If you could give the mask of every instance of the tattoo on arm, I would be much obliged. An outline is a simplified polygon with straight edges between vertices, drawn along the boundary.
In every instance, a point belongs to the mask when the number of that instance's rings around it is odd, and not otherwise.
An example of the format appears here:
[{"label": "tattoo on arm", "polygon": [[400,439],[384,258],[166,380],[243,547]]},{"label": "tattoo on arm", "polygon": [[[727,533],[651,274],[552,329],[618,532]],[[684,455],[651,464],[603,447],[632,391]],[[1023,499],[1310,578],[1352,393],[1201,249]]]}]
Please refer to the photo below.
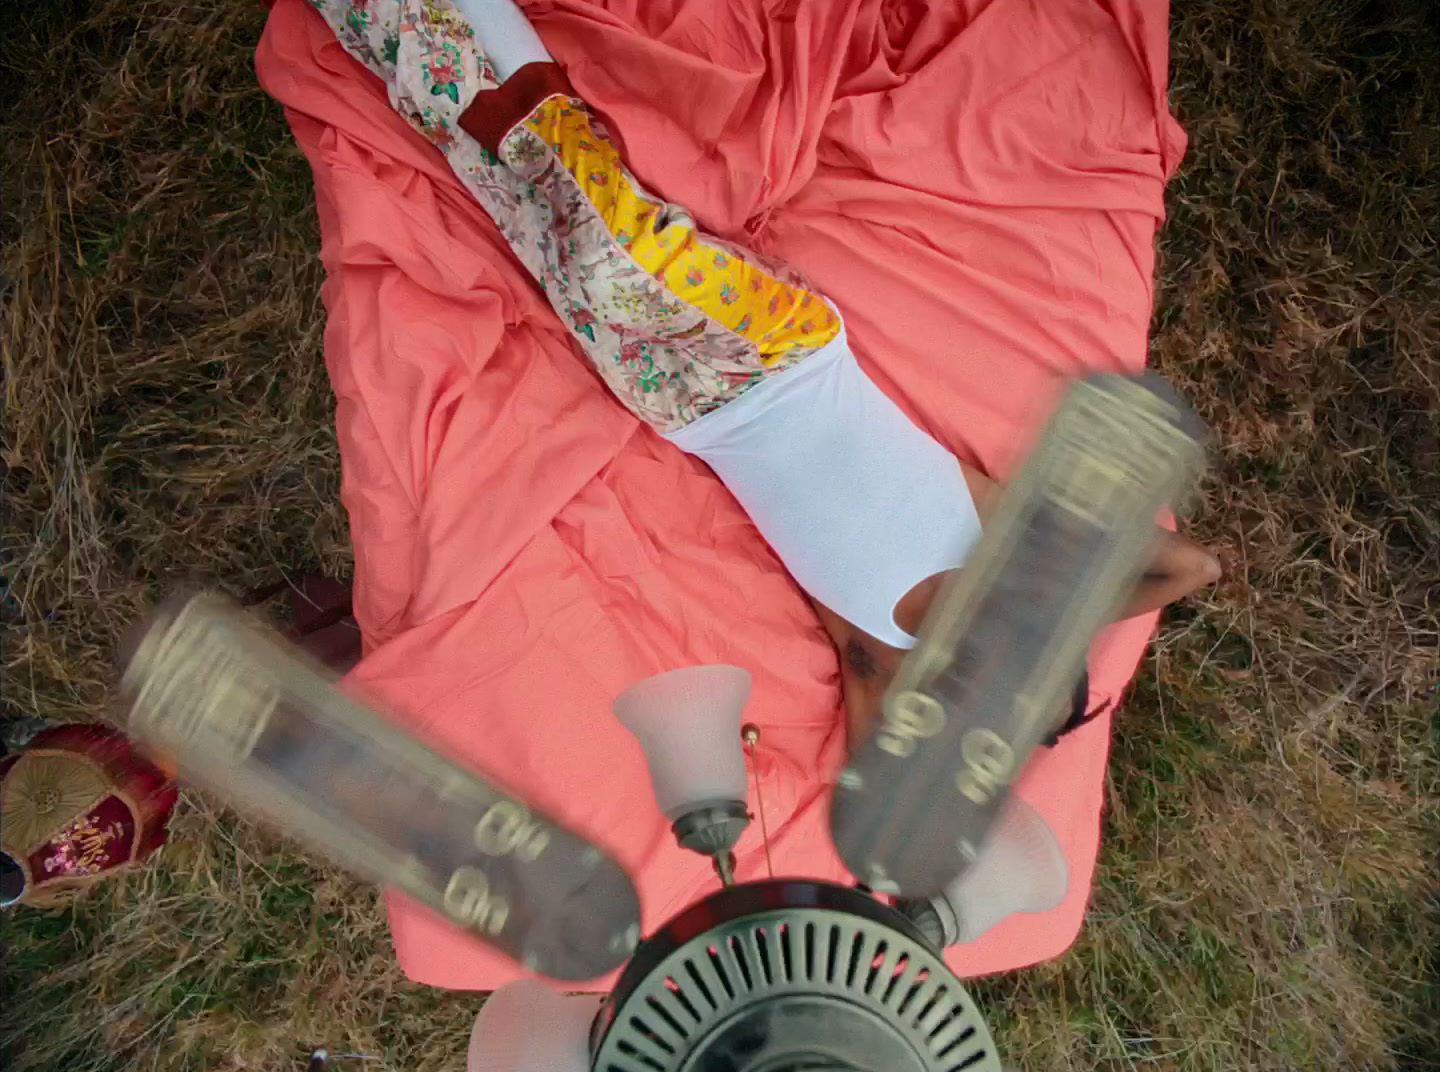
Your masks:
[{"label": "tattoo on arm", "polygon": [[878,672],[878,666],[872,654],[856,639],[852,636],[848,641],[845,648],[845,660],[850,669],[858,676],[863,679],[873,678]]}]

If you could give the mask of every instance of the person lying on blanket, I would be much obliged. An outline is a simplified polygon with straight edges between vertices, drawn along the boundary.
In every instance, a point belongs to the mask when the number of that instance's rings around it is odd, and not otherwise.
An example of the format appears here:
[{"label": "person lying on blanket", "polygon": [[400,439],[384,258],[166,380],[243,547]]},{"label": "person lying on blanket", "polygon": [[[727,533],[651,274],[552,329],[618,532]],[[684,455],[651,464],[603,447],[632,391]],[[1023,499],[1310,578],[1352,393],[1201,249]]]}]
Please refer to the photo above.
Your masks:
[{"label": "person lying on blanket", "polygon": [[[441,0],[315,0],[348,50],[388,82],[392,100],[447,151],[452,166],[485,208],[611,391],[658,434],[712,466],[811,600],[839,652],[850,740],[858,739],[946,573],[963,565],[998,488],[918,428],[867,376],[848,345],[842,314],[788,266],[699,231],[689,212],[644,190],[623,163],[619,151],[512,0],[455,0],[463,20]],[[1218,578],[1217,559],[1187,538],[1166,531],[1122,618],[1155,610]],[[418,38],[418,47],[396,47],[402,29]]]}]

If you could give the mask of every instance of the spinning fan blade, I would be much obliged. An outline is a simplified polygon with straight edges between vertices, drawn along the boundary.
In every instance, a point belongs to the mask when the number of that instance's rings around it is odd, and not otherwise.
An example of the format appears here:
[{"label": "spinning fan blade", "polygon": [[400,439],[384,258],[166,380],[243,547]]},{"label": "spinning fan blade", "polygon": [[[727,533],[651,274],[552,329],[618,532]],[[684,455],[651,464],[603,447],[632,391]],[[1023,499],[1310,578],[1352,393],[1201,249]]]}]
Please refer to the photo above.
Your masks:
[{"label": "spinning fan blade", "polygon": [[603,994],[560,994],[537,980],[520,980],[501,987],[488,998],[473,1027],[465,1072],[587,1072],[589,1065],[589,1031],[603,1000]]},{"label": "spinning fan blade", "polygon": [[566,980],[592,979],[621,965],[638,942],[640,914],[635,888],[613,858],[481,777],[436,753],[339,690],[319,667],[221,596],[202,594],[167,601],[128,643],[122,687],[132,700],[129,728],[152,747],[174,758],[184,775],[300,839],[355,872],[411,895],[539,974]]},{"label": "spinning fan blade", "polygon": [[999,806],[1034,748],[1055,726],[1083,666],[1091,639],[1132,591],[1152,541],[1157,512],[1189,491],[1202,466],[1203,425],[1159,378],[1098,375],[1081,381],[1067,394],[1039,446],[1004,493],[973,556],[946,584],[933,603],[916,646],[901,665],[884,699],[882,717],[839,777],[832,805],[832,833],[837,849],[854,874],[873,888],[921,898],[938,894],[973,861]]}]

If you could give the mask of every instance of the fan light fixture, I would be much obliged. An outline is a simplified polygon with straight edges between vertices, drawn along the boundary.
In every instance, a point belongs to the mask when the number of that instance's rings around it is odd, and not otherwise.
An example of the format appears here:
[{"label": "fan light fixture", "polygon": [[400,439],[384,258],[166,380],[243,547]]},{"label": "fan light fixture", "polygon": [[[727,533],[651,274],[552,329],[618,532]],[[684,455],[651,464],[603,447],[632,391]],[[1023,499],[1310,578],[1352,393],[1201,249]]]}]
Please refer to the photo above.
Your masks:
[{"label": "fan light fixture", "polygon": [[741,738],[741,716],[751,688],[751,676],[745,669],[728,665],[701,665],[654,675],[630,687],[612,702],[615,715],[638,740],[645,755],[657,804],[669,820],[679,845],[710,857],[724,885],[735,881],[733,848],[750,819],[745,804],[747,778]]},{"label": "fan light fixture", "polygon": [[562,994],[536,979],[521,979],[495,990],[485,1003],[473,1027],[465,1072],[588,1072],[590,1067],[589,1030],[601,1005],[603,994]]},{"label": "fan light fixture", "polygon": [[901,900],[897,906],[940,947],[973,942],[1012,914],[1046,912],[1060,905],[1068,889],[1068,866],[1062,847],[1043,817],[1017,796],[1009,797],[972,865],[939,895],[927,900]]}]

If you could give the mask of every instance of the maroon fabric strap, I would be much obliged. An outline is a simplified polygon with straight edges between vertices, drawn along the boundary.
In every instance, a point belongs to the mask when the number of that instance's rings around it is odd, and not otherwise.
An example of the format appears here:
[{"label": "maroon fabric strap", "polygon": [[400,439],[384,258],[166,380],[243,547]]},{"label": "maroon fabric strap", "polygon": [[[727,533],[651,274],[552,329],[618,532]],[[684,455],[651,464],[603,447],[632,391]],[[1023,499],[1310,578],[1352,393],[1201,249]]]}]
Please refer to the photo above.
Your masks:
[{"label": "maroon fabric strap", "polygon": [[459,126],[493,154],[499,155],[500,145],[511,130],[545,100],[555,95],[574,96],[574,90],[561,68],[555,62],[535,62],[523,66],[497,88],[479,92],[458,119]]},{"label": "maroon fabric strap", "polygon": [[285,636],[336,672],[345,673],[358,662],[362,654],[361,634],[353,613],[350,581],[333,579],[312,574],[290,575],[268,586],[252,590],[242,601],[245,606],[255,606],[282,594],[286,594],[293,617],[293,626],[284,631]]}]

